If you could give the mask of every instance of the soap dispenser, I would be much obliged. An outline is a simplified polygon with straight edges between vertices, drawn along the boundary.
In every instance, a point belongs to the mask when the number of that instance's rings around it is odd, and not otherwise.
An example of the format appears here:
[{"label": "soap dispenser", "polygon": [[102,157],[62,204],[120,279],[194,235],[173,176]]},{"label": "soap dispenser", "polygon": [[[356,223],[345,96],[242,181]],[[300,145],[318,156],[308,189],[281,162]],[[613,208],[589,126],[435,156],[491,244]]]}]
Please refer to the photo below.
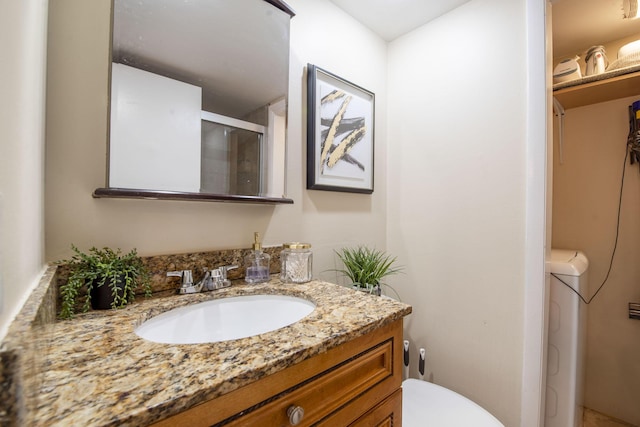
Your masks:
[{"label": "soap dispenser", "polygon": [[245,281],[252,284],[266,282],[270,280],[269,270],[270,272],[270,255],[262,251],[258,232],[254,232],[254,240],[253,249],[245,258]]}]

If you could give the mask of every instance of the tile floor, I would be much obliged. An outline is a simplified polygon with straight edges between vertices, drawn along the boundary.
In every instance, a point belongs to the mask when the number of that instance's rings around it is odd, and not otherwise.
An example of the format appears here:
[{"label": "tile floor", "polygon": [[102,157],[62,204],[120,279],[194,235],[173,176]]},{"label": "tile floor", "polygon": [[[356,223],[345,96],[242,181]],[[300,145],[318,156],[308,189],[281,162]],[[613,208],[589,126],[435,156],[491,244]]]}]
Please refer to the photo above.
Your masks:
[{"label": "tile floor", "polygon": [[583,423],[583,427],[640,427],[622,421],[611,418],[605,415],[591,409],[585,408],[584,412]]}]

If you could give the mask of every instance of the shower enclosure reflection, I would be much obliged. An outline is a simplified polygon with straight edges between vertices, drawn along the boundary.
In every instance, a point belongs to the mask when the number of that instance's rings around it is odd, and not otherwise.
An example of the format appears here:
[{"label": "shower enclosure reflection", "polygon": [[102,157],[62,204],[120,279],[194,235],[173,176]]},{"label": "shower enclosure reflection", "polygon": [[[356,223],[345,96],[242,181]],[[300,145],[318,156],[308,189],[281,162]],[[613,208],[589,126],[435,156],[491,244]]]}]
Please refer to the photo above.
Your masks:
[{"label": "shower enclosure reflection", "polygon": [[247,123],[249,128],[236,127],[219,123],[205,119],[203,114],[202,127],[201,190],[208,193],[251,195],[261,194],[264,183],[259,165],[263,163],[263,148],[264,127],[258,125],[254,127]]}]

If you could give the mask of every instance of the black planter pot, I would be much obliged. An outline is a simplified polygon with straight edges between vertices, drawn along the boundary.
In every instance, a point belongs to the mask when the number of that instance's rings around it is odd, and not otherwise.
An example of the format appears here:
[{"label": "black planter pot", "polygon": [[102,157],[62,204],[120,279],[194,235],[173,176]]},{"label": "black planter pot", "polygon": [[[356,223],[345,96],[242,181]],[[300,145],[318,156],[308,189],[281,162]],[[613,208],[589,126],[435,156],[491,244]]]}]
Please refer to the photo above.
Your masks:
[{"label": "black planter pot", "polygon": [[[98,286],[99,280],[94,281],[90,292],[92,308],[98,310],[111,309],[114,301],[114,297],[111,284],[112,281],[109,277],[102,286]],[[118,297],[121,298],[124,296],[124,276],[120,276],[118,279],[116,284]]]}]

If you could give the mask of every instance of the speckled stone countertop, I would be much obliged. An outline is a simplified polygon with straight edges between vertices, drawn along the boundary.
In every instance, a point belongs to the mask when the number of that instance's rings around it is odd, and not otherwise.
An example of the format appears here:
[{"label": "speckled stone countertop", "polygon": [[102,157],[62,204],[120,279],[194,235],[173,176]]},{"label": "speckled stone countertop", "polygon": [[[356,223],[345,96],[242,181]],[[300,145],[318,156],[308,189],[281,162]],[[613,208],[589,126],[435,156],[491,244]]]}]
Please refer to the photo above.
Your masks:
[{"label": "speckled stone countertop", "polygon": [[[37,405],[25,414],[24,423],[31,426],[140,426],[149,424],[231,391],[388,324],[410,313],[412,307],[394,300],[374,296],[329,283],[317,281],[296,285],[284,284],[273,278],[269,283],[257,285],[237,284],[229,288],[207,293],[147,299],[141,298],[122,310],[94,311],[80,315],[72,320],[55,322],[47,327],[48,349],[42,360],[44,369],[38,382]],[[248,294],[281,294],[301,297],[316,303],[316,309],[302,320],[279,330],[252,337],[218,343],[177,345],[157,344],[138,337],[133,330],[144,320],[171,309],[211,299]]]}]

